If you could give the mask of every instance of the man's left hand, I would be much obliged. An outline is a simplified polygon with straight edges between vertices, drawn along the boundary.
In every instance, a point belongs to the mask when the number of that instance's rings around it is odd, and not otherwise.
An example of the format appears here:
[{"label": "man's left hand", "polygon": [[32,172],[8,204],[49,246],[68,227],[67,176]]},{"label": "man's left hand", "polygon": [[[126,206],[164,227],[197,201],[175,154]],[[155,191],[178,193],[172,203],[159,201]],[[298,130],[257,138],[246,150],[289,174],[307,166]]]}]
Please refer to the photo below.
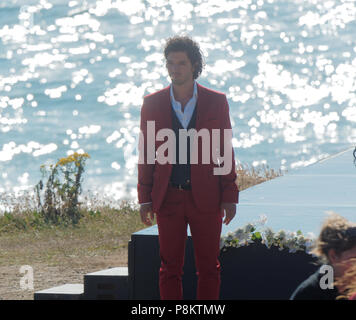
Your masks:
[{"label": "man's left hand", "polygon": [[221,210],[225,211],[225,217],[223,221],[227,226],[234,217],[235,217],[236,211],[236,203],[228,203],[224,202],[222,203],[221,204]]}]

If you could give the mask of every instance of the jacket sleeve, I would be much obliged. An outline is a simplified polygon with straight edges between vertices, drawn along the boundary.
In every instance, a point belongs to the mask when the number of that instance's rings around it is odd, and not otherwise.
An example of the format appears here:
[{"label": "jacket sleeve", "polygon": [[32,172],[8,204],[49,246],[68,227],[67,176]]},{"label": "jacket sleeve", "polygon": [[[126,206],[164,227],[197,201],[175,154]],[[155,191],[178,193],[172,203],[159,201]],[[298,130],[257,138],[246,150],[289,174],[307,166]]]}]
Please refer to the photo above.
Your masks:
[{"label": "jacket sleeve", "polygon": [[153,180],[154,164],[149,164],[147,160],[147,132],[148,110],[146,101],[144,98],[143,104],[141,110],[140,126],[139,147],[138,174],[138,182],[137,187],[138,197],[138,201],[140,204],[143,203],[152,202],[151,195],[153,184]]},{"label": "jacket sleeve", "polygon": [[[237,183],[237,178],[235,162],[234,150],[232,146],[232,131],[230,118],[229,111],[229,107],[228,102],[225,95],[223,97],[221,115],[221,120],[220,145],[221,155],[224,156],[225,145],[226,143],[226,147],[231,148],[231,170],[226,174],[220,175],[220,188],[222,197],[221,202],[238,203],[239,199],[239,191]],[[224,133],[224,129],[229,129],[231,133],[230,138],[225,131]],[[227,140],[224,145],[224,135]],[[224,162],[222,162],[221,166],[224,166]]]}]

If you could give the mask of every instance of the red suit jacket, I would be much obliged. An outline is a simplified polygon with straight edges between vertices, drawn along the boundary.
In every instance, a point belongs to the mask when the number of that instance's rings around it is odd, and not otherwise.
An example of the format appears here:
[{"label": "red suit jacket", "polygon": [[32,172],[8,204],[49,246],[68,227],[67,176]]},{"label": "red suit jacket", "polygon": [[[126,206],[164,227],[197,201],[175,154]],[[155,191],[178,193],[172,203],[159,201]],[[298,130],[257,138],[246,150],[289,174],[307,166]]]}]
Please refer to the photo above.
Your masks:
[{"label": "red suit jacket", "polygon": [[[144,158],[144,163],[138,164],[138,184],[137,186],[139,203],[152,202],[152,206],[153,212],[158,213],[164,199],[170,178],[172,169],[172,163],[160,164],[156,159],[153,164],[148,163],[147,158],[147,121],[154,121],[155,127],[155,136],[160,129],[167,128],[172,129],[172,108],[170,98],[170,86],[159,91],[145,96],[141,110],[141,120],[140,127],[141,131],[140,144],[144,143],[144,150],[141,154]],[[191,182],[193,198],[197,207],[203,212],[215,213],[220,211],[220,206],[221,202],[238,203],[238,198],[239,192],[237,184],[237,178],[235,167],[234,151],[231,144],[232,154],[232,162],[231,171],[225,175],[213,175],[213,169],[220,166],[211,160],[209,164],[202,163],[201,158],[202,153],[201,148],[201,143],[199,143],[198,152],[198,158],[199,160],[197,164],[191,164]],[[211,129],[231,129],[228,103],[225,94],[209,89],[197,83],[198,97],[196,107],[196,131],[206,127],[211,133]],[[224,156],[224,144],[223,139],[224,135],[220,132],[220,154]],[[165,142],[154,139],[155,151]]]}]

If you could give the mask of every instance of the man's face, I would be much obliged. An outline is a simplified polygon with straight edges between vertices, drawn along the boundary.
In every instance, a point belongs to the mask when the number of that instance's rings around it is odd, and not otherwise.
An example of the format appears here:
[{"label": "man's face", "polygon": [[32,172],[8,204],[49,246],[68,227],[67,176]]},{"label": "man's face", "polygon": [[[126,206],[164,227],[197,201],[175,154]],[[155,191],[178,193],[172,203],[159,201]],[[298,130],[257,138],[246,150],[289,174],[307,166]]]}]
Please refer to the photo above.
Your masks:
[{"label": "man's face", "polygon": [[356,246],[354,246],[354,247],[348,250],[344,251],[339,255],[335,255],[333,259],[332,258],[332,263],[334,267],[335,273],[338,277],[344,274],[348,268],[352,265],[351,261],[356,258]]},{"label": "man's face", "polygon": [[167,57],[166,67],[173,84],[180,85],[184,84],[190,81],[192,82],[194,69],[186,53],[184,52],[170,52]]}]

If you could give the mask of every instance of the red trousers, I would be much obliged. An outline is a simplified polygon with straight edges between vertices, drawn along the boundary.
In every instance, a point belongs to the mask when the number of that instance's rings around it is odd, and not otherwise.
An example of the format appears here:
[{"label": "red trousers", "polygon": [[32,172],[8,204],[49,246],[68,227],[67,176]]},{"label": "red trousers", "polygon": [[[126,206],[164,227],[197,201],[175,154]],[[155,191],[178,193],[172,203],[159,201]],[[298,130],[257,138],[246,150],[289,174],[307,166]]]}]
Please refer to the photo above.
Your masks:
[{"label": "red trousers", "polygon": [[220,284],[220,264],[218,258],[220,250],[219,247],[223,214],[222,212],[217,212],[213,214],[202,212],[195,206],[191,190],[181,190],[168,186],[166,196],[160,209],[157,215],[157,222],[159,234],[160,253],[161,263],[159,278],[160,295],[162,300],[171,299],[178,300],[183,298],[182,282],[185,248],[187,236],[187,226],[189,223],[193,243],[196,267],[198,279],[197,290],[197,299],[207,300],[208,299],[219,300]]}]

